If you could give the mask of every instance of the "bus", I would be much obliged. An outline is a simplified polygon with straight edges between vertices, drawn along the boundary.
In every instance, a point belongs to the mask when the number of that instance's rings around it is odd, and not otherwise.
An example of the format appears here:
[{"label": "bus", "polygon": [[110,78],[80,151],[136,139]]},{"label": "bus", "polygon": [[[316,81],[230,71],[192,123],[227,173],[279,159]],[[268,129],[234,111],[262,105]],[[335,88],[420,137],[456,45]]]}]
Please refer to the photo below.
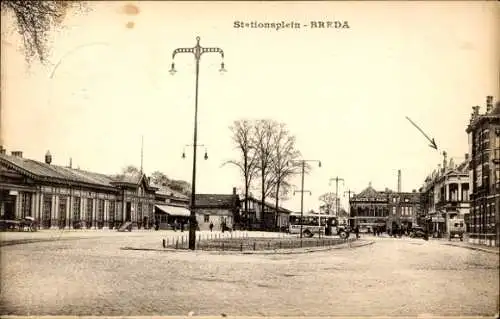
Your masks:
[{"label": "bus", "polygon": [[312,214],[306,213],[302,214],[302,219],[300,213],[291,213],[289,217],[289,234],[300,234],[302,228],[302,234],[308,237],[312,237],[315,234],[334,235],[338,235],[342,238],[347,238],[349,235],[349,231],[347,225],[339,225],[337,218],[333,216],[328,215],[324,215]]}]

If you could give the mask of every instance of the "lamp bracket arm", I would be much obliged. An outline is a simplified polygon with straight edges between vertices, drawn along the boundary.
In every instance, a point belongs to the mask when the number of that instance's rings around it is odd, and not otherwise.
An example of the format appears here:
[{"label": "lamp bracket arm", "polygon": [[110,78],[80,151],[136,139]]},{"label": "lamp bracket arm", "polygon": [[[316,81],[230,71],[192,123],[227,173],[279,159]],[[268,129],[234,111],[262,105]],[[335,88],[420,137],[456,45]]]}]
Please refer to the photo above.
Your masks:
[{"label": "lamp bracket arm", "polygon": [[194,48],[178,48],[174,50],[172,54],[172,59],[174,59],[177,54],[180,53],[194,53]]}]

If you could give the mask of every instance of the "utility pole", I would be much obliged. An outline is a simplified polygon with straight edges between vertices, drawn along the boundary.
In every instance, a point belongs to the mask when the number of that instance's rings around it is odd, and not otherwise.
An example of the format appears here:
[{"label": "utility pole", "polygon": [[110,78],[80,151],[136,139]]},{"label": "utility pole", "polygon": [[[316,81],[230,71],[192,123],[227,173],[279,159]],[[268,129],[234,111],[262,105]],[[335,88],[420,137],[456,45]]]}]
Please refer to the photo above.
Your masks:
[{"label": "utility pole", "polygon": [[[350,218],[352,218],[351,213],[351,209],[350,202],[351,194],[354,195],[355,195],[353,191],[349,189],[346,191],[344,191],[344,196],[347,192],[348,196],[348,221],[349,223],[350,224],[354,224],[354,221]],[[350,220],[352,220],[352,223],[350,222],[349,221]],[[355,225],[353,225],[349,225],[352,227]]]},{"label": "utility pole", "polygon": [[338,184],[340,180],[344,186],[344,179],[337,176],[338,177],[332,178],[330,178],[329,183],[329,185],[331,185],[331,181],[335,180],[336,184],[336,197],[335,214],[338,218],[339,205],[338,190]]},{"label": "utility pole", "polygon": [[[196,242],[196,212],[195,208],[196,200],[196,164],[197,152],[198,143],[197,145],[198,105],[198,100],[200,60],[202,55],[206,53],[219,53],[222,59],[224,59],[224,54],[223,50],[217,47],[202,47],[200,44],[200,37],[196,37],[196,46],[189,48],[178,48],[173,51],[172,60],[173,60],[178,53],[193,53],[195,60],[195,102],[194,117],[193,148],[193,160],[191,194],[189,236],[189,250],[195,250]],[[173,76],[176,72],[174,63],[172,61],[170,72]],[[224,61],[221,64],[220,73],[225,72]]]},{"label": "utility pole", "polygon": [[[300,237],[302,240],[303,234],[303,197],[305,192],[307,192],[312,195],[311,191],[307,190],[304,189],[304,184],[305,168],[306,162],[318,162],[320,168],[321,166],[321,161],[319,160],[292,160],[287,163],[289,165],[293,163],[299,163],[301,166],[301,189],[293,192],[295,196],[296,191],[301,193],[301,211],[300,232]],[[317,220],[320,220],[319,216]]]}]

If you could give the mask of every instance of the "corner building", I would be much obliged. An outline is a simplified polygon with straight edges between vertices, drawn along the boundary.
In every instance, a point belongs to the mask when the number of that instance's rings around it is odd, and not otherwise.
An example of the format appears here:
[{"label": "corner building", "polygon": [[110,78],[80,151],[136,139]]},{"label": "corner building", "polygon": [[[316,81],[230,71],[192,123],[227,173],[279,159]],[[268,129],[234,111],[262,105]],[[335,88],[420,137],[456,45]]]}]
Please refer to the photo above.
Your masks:
[{"label": "corner building", "polygon": [[500,104],[498,101],[493,108],[493,96],[488,96],[486,100],[486,113],[480,114],[480,107],[474,105],[469,124],[466,130],[469,138],[469,150],[471,154],[470,172],[469,170],[472,191],[471,196],[470,232],[469,239],[472,243],[482,244],[492,246],[499,246],[500,242],[500,215],[499,211],[500,205]]}]

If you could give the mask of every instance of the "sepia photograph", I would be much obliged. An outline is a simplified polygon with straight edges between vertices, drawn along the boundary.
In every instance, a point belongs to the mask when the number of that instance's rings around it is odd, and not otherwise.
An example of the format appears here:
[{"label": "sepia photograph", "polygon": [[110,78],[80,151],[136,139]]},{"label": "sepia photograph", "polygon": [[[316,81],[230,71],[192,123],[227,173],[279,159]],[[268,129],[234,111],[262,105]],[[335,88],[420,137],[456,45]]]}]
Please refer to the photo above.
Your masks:
[{"label": "sepia photograph", "polygon": [[500,5],[493,1],[29,1],[1,1],[0,166],[0,316],[4,318],[39,317],[225,317],[444,318],[499,318],[500,310]]}]

